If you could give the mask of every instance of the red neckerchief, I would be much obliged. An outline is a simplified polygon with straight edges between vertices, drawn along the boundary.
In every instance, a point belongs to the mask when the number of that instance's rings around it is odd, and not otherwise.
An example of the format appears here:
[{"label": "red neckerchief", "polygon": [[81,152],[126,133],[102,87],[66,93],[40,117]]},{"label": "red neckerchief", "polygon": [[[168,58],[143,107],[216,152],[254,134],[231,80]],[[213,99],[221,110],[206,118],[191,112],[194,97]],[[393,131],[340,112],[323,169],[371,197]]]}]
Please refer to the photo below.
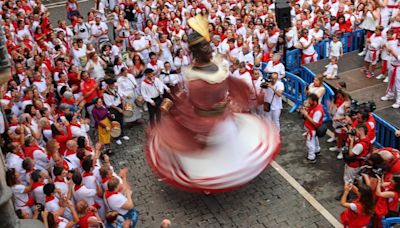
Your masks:
[{"label": "red neckerchief", "polygon": [[81,125],[79,123],[75,123],[75,124],[72,123],[69,125],[74,126],[81,128]]},{"label": "red neckerchief", "polygon": [[344,102],[344,99],[342,98],[337,98],[335,102],[335,103],[337,107],[341,106]]},{"label": "red neckerchief", "polygon": [[91,146],[87,145],[86,147],[85,145],[85,149],[92,152],[93,150]]},{"label": "red neckerchief", "polygon": [[[9,123],[10,128],[12,126],[18,126],[18,123]],[[4,100],[4,97],[3,98]]]},{"label": "red neckerchief", "polygon": [[33,182],[32,185],[32,190],[33,190],[39,187],[44,186],[44,183],[38,182]]},{"label": "red neckerchief", "polygon": [[68,161],[63,160],[63,168],[68,171],[69,171],[69,166],[67,162]]},{"label": "red neckerchief", "polygon": [[150,64],[153,66],[157,66],[157,61],[150,61]]},{"label": "red neckerchief", "polygon": [[25,159],[25,154],[24,156],[23,152],[20,151],[14,154],[16,155],[22,159]]},{"label": "red neckerchief", "polygon": [[45,202],[48,202],[53,200],[56,198],[53,196],[47,196],[46,194],[45,198]]},{"label": "red neckerchief", "polygon": [[91,172],[83,172],[82,176],[84,177],[93,176],[93,173]]},{"label": "red neckerchief", "polygon": [[74,189],[75,192],[79,190],[83,185],[76,185],[75,184]]},{"label": "red neckerchief", "polygon": [[378,35],[375,33],[375,37],[381,37],[382,34]]},{"label": "red neckerchief", "polygon": [[147,79],[147,78],[143,80],[145,81],[144,82],[150,85],[153,85],[153,82]]},{"label": "red neckerchief", "polygon": [[21,100],[26,101],[31,101],[32,99],[33,98],[23,97],[23,99]]},{"label": "red neckerchief", "polygon": [[42,80],[40,79],[34,79],[33,82],[42,82]]},{"label": "red neckerchief", "polygon": [[55,176],[54,182],[60,182],[65,183],[65,179],[64,178],[56,177]]},{"label": "red neckerchief", "polygon": [[105,183],[111,179],[111,177],[104,177],[106,178],[102,178],[101,182],[104,184]]},{"label": "red neckerchief", "polygon": [[389,38],[391,39],[387,39],[387,41],[391,41],[396,39],[394,38]]},{"label": "red neckerchief", "polygon": [[235,45],[234,47],[230,47],[230,51],[231,51],[236,48]]},{"label": "red neckerchief", "polygon": [[281,63],[280,62],[280,61],[275,62],[277,63],[272,62],[272,65],[275,66]]},{"label": "red neckerchief", "polygon": [[66,156],[72,155],[76,154],[76,153],[70,150],[66,150],[65,155]]},{"label": "red neckerchief", "polygon": [[117,193],[119,192],[111,191],[106,190],[105,193],[105,198],[107,199],[113,195],[119,194]]}]

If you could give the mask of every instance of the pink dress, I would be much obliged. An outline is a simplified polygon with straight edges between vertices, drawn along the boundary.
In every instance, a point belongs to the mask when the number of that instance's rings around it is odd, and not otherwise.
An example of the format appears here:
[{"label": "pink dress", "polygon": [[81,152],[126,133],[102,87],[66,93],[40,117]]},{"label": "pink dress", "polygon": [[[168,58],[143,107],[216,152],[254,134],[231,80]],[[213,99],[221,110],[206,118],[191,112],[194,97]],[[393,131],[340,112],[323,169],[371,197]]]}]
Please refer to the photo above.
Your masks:
[{"label": "pink dress", "polygon": [[163,116],[160,124],[149,130],[146,152],[148,162],[155,172],[168,183],[182,190],[191,191],[198,191],[221,192],[231,190],[242,186],[250,181],[262,172],[278,153],[280,148],[280,139],[279,132],[271,122],[253,115],[234,112],[240,110],[248,110],[249,92],[248,86],[238,79],[227,77],[227,69],[219,65],[219,70],[214,73],[204,72],[191,69],[184,71],[189,92],[181,96],[175,102],[174,106],[167,115]]}]

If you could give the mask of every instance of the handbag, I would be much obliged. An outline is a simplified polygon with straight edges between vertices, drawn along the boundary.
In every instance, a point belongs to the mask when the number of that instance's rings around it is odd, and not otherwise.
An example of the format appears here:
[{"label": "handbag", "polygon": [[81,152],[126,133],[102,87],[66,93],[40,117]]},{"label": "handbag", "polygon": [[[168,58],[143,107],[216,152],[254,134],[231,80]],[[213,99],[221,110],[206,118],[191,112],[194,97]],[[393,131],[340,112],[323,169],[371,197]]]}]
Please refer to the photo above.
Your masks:
[{"label": "handbag", "polygon": [[324,123],[322,123],[321,126],[320,125],[317,129],[314,125],[314,127],[316,131],[316,136],[320,138],[325,136],[328,129],[327,125]]},{"label": "handbag", "polygon": [[271,110],[271,103],[273,102],[275,95],[275,91],[273,90],[274,93],[272,98],[270,102],[264,102],[264,111],[266,112],[270,112]]}]

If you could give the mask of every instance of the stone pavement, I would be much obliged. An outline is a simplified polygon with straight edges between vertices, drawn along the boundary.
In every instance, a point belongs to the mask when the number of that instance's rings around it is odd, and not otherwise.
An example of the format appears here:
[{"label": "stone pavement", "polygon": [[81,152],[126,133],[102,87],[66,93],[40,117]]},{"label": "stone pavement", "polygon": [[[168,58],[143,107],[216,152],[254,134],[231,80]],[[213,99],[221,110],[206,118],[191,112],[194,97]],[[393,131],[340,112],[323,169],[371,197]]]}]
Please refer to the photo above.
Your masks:
[{"label": "stone pavement", "polygon": [[[144,154],[142,145],[144,140],[144,131],[143,126],[134,126],[129,128],[127,132],[131,140],[121,146],[115,145],[115,154],[111,159],[115,168],[129,167],[129,180],[133,188],[133,198],[136,206],[140,213],[140,219],[138,227],[158,227],[163,218],[168,218],[172,221],[173,227],[308,227],[332,227],[322,215],[317,211],[271,167],[267,168],[261,175],[244,188],[231,192],[208,196],[200,194],[181,192],[168,186],[153,175],[144,158]],[[295,179],[300,178],[299,182],[319,200],[323,200],[322,204],[329,210],[340,213],[341,209],[338,202],[333,200],[335,193],[331,192],[338,180],[331,181],[330,172],[332,170],[315,172],[322,165],[318,164],[314,167],[300,163],[305,154],[304,143],[301,137],[301,119],[295,114],[287,114],[287,107],[282,116],[283,146],[281,154],[277,160],[291,175],[295,174]],[[335,217],[339,216],[331,212]]]}]

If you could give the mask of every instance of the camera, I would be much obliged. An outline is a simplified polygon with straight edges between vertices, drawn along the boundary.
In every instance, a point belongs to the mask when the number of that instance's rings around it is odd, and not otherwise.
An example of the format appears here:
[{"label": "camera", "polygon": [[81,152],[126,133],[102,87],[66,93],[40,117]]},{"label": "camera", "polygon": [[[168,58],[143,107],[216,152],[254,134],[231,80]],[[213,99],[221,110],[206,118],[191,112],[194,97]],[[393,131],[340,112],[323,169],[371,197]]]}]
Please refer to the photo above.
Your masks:
[{"label": "camera", "polygon": [[350,116],[354,116],[359,113],[363,111],[368,112],[372,112],[376,110],[376,106],[375,102],[371,101],[369,101],[361,103],[359,101],[355,100],[353,100],[350,107],[350,111],[347,113],[345,113],[345,115]]},{"label": "camera", "polygon": [[268,73],[267,76],[262,78],[261,82],[260,87],[263,88],[267,89],[269,84],[274,80],[272,79],[270,73]]},{"label": "camera", "polygon": [[351,129],[347,132],[348,135],[355,136],[356,134],[356,129],[353,128]]},{"label": "camera", "polygon": [[359,170],[359,175],[364,174],[366,174],[371,177],[375,177],[377,176],[381,177],[383,176],[385,171],[384,170],[383,168],[376,168],[368,166],[361,168],[360,172]]}]

